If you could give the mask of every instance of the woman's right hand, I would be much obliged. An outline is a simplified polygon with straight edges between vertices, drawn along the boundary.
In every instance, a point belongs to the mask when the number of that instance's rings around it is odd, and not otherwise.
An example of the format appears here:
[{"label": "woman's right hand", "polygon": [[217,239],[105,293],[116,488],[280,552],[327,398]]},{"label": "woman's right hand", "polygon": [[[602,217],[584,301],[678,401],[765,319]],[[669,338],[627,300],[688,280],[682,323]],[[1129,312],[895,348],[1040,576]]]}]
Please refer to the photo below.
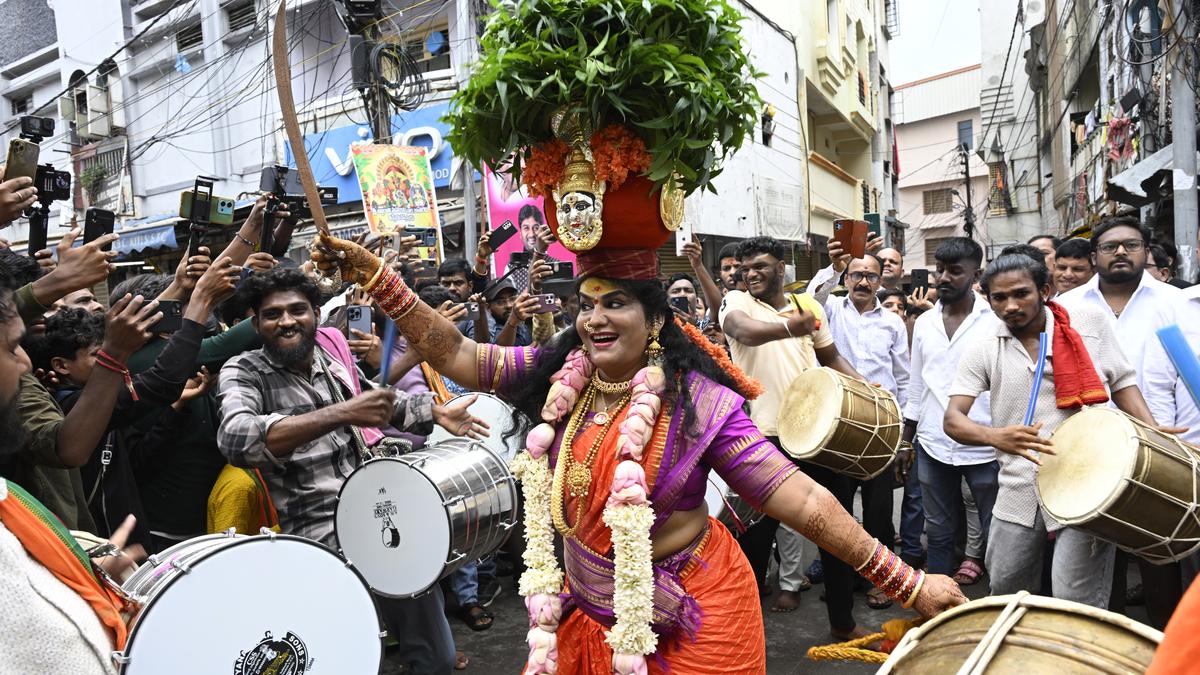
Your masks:
[{"label": "woman's right hand", "polygon": [[918,594],[913,606],[924,618],[930,618],[956,606],[966,603],[968,600],[954,580],[944,575],[928,574]]},{"label": "woman's right hand", "polygon": [[318,268],[325,274],[336,268],[340,270],[343,279],[363,285],[372,279],[382,263],[381,259],[360,245],[353,242],[320,233],[310,256]]}]

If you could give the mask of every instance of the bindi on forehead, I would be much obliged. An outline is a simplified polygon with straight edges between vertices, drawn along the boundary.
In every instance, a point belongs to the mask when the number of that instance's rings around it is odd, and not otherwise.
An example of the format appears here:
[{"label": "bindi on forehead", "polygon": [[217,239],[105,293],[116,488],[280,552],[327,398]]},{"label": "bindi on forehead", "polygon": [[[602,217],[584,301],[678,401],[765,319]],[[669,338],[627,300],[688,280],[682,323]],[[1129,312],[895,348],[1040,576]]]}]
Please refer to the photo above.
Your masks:
[{"label": "bindi on forehead", "polygon": [[594,298],[599,298],[609,294],[623,290],[610,280],[598,278],[588,278],[581,283],[580,290],[581,294]]}]

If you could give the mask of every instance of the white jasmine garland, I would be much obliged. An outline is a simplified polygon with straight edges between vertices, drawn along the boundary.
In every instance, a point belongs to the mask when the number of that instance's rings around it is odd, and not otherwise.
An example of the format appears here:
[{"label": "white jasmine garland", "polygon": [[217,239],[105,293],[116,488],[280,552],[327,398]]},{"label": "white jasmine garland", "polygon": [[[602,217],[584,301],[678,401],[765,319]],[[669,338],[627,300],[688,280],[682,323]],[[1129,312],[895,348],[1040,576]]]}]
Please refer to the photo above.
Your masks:
[{"label": "white jasmine garland", "polygon": [[534,460],[527,452],[520,452],[511,463],[511,469],[515,477],[521,481],[525,505],[525,515],[524,519],[526,546],[523,556],[523,560],[527,568],[520,578],[519,593],[525,597],[540,593],[558,594],[563,586],[563,572],[558,568],[553,546],[553,527],[550,510],[552,476],[549,467],[548,454]]},{"label": "white jasmine garland", "polygon": [[654,521],[654,512],[648,504],[626,505],[606,507],[603,514],[604,521],[612,531],[615,564],[613,601],[615,624],[605,639],[616,654],[648,655],[656,651],[657,637],[652,630],[654,580],[650,529]]}]

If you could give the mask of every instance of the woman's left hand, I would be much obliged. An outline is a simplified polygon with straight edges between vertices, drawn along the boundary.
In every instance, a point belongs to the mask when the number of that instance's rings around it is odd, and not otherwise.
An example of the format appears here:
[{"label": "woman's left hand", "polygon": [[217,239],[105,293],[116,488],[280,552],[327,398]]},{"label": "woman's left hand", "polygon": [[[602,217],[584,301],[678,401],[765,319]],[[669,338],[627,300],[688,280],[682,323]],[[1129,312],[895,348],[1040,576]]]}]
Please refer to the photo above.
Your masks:
[{"label": "woman's left hand", "polygon": [[490,426],[484,421],[471,415],[467,408],[477,400],[477,395],[472,395],[456,401],[442,405],[435,404],[433,408],[433,417],[435,422],[454,435],[467,437],[478,440],[487,437]]},{"label": "woman's left hand", "polygon": [[946,610],[968,602],[957,583],[950,577],[943,575],[930,574],[926,577],[913,606],[923,617],[930,618]]},{"label": "woman's left hand", "polygon": [[382,262],[379,258],[359,244],[327,235],[320,234],[317,238],[310,257],[319,269],[324,273],[336,268],[340,270],[343,279],[361,285],[367,283],[377,272]]}]

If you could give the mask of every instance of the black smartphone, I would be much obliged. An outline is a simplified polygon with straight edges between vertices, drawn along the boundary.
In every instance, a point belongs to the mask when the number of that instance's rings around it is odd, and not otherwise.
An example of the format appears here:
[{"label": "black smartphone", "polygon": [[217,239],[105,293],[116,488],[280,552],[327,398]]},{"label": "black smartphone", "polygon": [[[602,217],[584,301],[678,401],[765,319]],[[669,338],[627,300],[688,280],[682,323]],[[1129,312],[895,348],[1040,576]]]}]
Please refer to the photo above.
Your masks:
[{"label": "black smartphone", "polygon": [[[85,215],[84,244],[94,241],[102,236],[113,232],[115,223],[115,213],[110,211],[93,207],[87,209]],[[102,247],[102,250],[109,251],[113,247],[111,242]]]},{"label": "black smartphone", "polygon": [[468,318],[477,318],[479,311],[479,306],[477,302],[467,302],[460,304],[465,308]]},{"label": "black smartphone", "polygon": [[683,313],[687,316],[691,317],[691,308],[689,299],[682,296],[676,296],[669,299],[669,304],[675,309]]},{"label": "black smartphone", "polygon": [[868,238],[882,236],[882,231],[881,222],[879,216],[875,214],[868,214],[866,218],[868,225]]},{"label": "black smartphone", "polygon": [[929,270],[920,268],[911,270],[911,284],[915,292],[917,288],[929,289]]},{"label": "black smartphone", "polygon": [[574,278],[573,265],[570,261],[555,261],[550,263],[553,271],[547,280],[571,280]]},{"label": "black smartphone", "polygon": [[362,305],[348,305],[347,312],[346,337],[350,339],[358,339],[352,331],[357,330],[367,335],[371,335],[373,326],[372,317],[372,311],[370,306]]},{"label": "black smartphone", "polygon": [[178,300],[160,300],[158,303],[158,309],[164,316],[149,329],[152,334],[171,333],[180,330],[182,323],[182,302]]},{"label": "black smartphone", "polygon": [[511,220],[506,220],[491,232],[488,242],[492,250],[496,250],[513,236],[517,234],[517,228]]},{"label": "black smartphone", "polygon": [[524,267],[528,267],[530,265],[532,258],[532,254],[526,251],[519,251],[511,254],[508,261],[508,268],[511,269]]}]

